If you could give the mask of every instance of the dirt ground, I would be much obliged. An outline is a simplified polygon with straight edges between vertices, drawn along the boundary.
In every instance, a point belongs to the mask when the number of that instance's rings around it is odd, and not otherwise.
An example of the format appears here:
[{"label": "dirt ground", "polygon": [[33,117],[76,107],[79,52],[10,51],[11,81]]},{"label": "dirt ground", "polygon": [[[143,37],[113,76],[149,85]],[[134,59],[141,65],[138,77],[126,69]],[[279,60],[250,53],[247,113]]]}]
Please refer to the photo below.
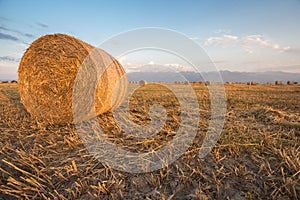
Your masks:
[{"label": "dirt ground", "polygon": [[[224,128],[217,143],[210,153],[202,159],[197,156],[210,122],[210,105],[209,94],[206,86],[201,84],[192,84],[198,97],[201,117],[197,135],[192,144],[182,156],[170,165],[154,172],[135,174],[119,171],[98,160],[88,152],[78,135],[73,124],[45,124],[36,120],[29,114],[21,103],[16,83],[12,84],[0,84],[0,199],[133,199],[300,199],[300,85],[286,86],[264,85],[260,84],[252,86],[244,84],[226,84],[227,110]],[[134,121],[139,124],[149,123],[148,107],[158,102],[167,109],[167,118],[166,123],[159,133],[151,138],[141,140],[123,132],[115,123],[112,113],[106,113],[97,117],[108,139],[112,142],[129,151],[142,152],[157,150],[167,144],[176,134],[180,121],[180,107],[172,93],[163,88],[149,84],[139,89],[132,97],[130,109]]]}]

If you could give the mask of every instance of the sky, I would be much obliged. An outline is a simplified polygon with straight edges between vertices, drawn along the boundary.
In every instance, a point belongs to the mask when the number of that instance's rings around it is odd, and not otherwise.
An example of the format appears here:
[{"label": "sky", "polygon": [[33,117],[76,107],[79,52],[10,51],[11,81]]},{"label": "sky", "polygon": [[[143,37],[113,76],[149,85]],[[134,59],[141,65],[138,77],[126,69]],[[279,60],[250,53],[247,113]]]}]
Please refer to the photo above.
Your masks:
[{"label": "sky", "polygon": [[[300,18],[300,0],[294,0],[180,0],[171,0],[167,1],[151,0],[104,1],[58,0],[44,1],[36,0],[29,1],[13,0],[0,0],[0,79],[17,79],[17,69],[22,55],[32,42],[41,36],[54,33],[65,33],[76,37],[94,46],[98,46],[103,42],[120,33],[143,27],[155,27],[173,30],[186,36],[202,47],[219,70],[242,71],[280,71],[300,73],[300,28],[299,24]],[[164,53],[143,51],[133,53],[119,58],[128,72],[133,71],[138,66],[168,66],[174,67],[178,70],[188,70],[187,63]]]}]

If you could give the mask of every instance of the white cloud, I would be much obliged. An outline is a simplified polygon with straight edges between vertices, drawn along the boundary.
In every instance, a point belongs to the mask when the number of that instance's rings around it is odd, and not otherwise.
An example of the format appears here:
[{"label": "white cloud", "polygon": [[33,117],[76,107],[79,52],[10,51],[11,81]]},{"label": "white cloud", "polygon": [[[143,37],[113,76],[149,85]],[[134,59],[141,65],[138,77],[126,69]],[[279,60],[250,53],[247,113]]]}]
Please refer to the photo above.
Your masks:
[{"label": "white cloud", "polygon": [[281,53],[289,50],[292,47],[286,46],[288,47],[283,47],[279,45],[280,44],[274,42],[270,39],[262,35],[248,35],[241,37],[240,37],[233,35],[224,35],[221,37],[210,37],[205,40],[204,45],[205,46],[219,46],[224,47],[232,45],[238,45],[247,53],[251,54],[255,53],[258,48],[266,48],[270,49],[275,50]]},{"label": "white cloud", "polygon": [[190,65],[184,65],[176,63],[169,63],[162,65],[165,66],[174,70],[179,71],[194,71],[195,69]]},{"label": "white cloud", "polygon": [[270,49],[275,50],[281,53],[286,51],[291,48],[289,47],[280,47],[282,46],[277,43],[274,43],[272,40],[265,37],[261,35],[248,35],[250,36],[245,36],[242,41],[243,43],[244,49],[248,49],[251,48],[253,53],[255,48],[256,49],[258,47],[262,47]]},{"label": "white cloud", "polygon": [[280,49],[280,45],[276,44],[274,44],[273,47],[273,49]]},{"label": "white cloud", "polygon": [[164,66],[171,67],[180,67],[182,65],[175,63],[171,63],[169,64],[164,64]]},{"label": "white cloud", "polygon": [[266,39],[261,35],[247,35],[249,36],[244,36],[246,37],[242,38],[242,42],[246,44],[253,45],[251,44],[256,44],[260,46],[267,47],[271,46],[270,45],[268,40]]},{"label": "white cloud", "polygon": [[281,48],[281,52],[286,52],[291,50],[291,47],[290,46],[286,46],[286,47]]},{"label": "white cloud", "polygon": [[209,37],[204,43],[205,46],[225,46],[234,44],[237,40],[238,42],[238,36],[232,35],[224,35],[221,37]]},{"label": "white cloud", "polygon": [[200,38],[196,37],[189,37],[189,39],[194,40],[198,40]]},{"label": "white cloud", "polygon": [[118,60],[120,63],[124,63],[126,59],[126,56],[122,56],[118,58]]},{"label": "white cloud", "polygon": [[154,65],[155,64],[154,61],[150,61],[148,64],[150,65]]},{"label": "white cloud", "polygon": [[224,35],[224,38],[226,38],[230,40],[235,41],[239,38],[238,37],[233,35]]}]

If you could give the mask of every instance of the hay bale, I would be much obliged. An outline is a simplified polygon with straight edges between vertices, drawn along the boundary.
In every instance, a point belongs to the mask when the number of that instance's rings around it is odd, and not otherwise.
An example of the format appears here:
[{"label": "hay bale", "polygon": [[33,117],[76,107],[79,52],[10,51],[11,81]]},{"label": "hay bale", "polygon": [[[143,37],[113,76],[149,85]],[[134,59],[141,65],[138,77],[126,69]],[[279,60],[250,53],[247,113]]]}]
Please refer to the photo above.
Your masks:
[{"label": "hay bale", "polygon": [[275,81],[275,85],[283,85],[282,81]]},{"label": "hay bale", "polygon": [[140,80],[139,83],[140,86],[145,86],[147,83],[148,82],[144,80]]},{"label": "hay bale", "polygon": [[[117,60],[103,50],[96,48],[76,38],[63,34],[54,34],[41,37],[33,42],[24,54],[21,60],[18,71],[18,82],[21,100],[29,113],[36,118],[40,120],[52,123],[63,122],[73,122],[72,103],[72,98],[74,86],[74,82],[78,71],[83,68],[89,70],[88,74],[91,81],[97,80],[99,76],[99,69],[103,73],[94,91],[92,91],[95,96],[95,100],[93,104],[97,115],[105,112],[119,105],[123,99],[121,98],[114,102],[111,101],[114,90],[119,80],[125,77],[125,72],[123,68]],[[82,80],[80,84],[87,84],[89,80]],[[94,57],[89,57],[92,53]],[[90,94],[80,94],[85,96]],[[90,85],[85,86],[90,88]]]},{"label": "hay bale", "polygon": [[211,84],[211,82],[210,81],[206,81],[205,84],[206,86]]},{"label": "hay bale", "polygon": [[287,81],[287,85],[294,85],[296,83],[292,81]]},{"label": "hay bale", "polygon": [[249,81],[251,82],[247,82],[247,85],[257,85],[257,82],[253,81]]}]

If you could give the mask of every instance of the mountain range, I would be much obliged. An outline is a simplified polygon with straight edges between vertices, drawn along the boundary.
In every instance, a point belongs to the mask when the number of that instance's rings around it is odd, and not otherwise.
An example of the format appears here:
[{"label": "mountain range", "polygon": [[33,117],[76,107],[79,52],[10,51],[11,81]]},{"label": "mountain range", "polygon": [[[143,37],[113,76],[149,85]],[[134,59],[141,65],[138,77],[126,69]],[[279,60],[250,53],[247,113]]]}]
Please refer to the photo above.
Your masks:
[{"label": "mountain range", "polygon": [[[266,83],[268,82],[273,83],[276,81],[281,81],[284,83],[288,81],[300,82],[300,73],[293,73],[277,71],[255,72],[240,72],[224,71],[216,72],[204,72],[200,73],[187,71],[183,72],[173,72],[169,71],[169,72],[164,71],[160,72],[156,71],[154,72],[146,71],[141,72],[135,72],[127,73],[128,80],[136,82],[136,81],[145,80],[149,82],[163,82],[186,81],[193,82],[208,81],[215,82],[219,80],[220,74],[224,82],[245,82],[254,81],[258,83]],[[205,81],[203,77],[207,78]]]},{"label": "mountain range", "polygon": [[[292,81],[300,83],[300,73],[294,73],[278,71],[254,72],[242,72],[232,71],[208,72],[203,72],[199,73],[190,71],[182,71],[174,72],[176,71],[165,70],[161,68],[163,70],[155,70],[151,69],[154,71],[148,70],[139,71],[133,72],[127,72],[127,76],[129,81],[135,81],[145,80],[149,82],[172,82],[179,81],[181,82],[186,81],[193,82],[208,81],[215,82],[219,80],[220,74],[224,82],[245,82],[254,81],[258,83],[273,83],[276,81],[282,81],[284,84],[288,81]],[[17,79],[14,77],[9,78],[9,76],[0,76],[0,80],[2,81],[13,80]],[[203,77],[207,78],[205,81]]]}]

